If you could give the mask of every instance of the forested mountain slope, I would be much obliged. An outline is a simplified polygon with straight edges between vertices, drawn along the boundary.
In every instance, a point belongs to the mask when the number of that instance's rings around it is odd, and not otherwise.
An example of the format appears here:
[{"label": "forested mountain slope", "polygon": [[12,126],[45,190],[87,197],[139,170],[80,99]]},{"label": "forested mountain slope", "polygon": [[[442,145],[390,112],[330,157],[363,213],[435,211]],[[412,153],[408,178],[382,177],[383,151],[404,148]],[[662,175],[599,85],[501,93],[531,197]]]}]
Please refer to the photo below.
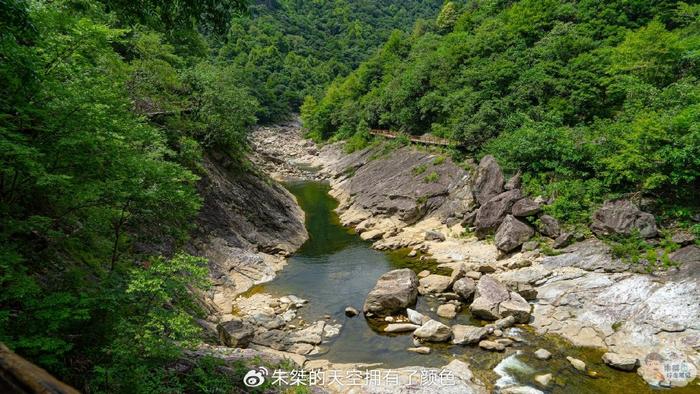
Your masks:
[{"label": "forested mountain slope", "polygon": [[412,34],[395,34],[376,54],[345,79],[334,82],[321,98],[309,96],[302,111],[305,124],[316,138],[352,138],[352,146],[361,146],[369,141],[368,128],[381,128],[417,134],[430,133],[453,140],[458,155],[481,156],[490,152],[510,171],[523,170],[526,189],[555,199],[549,212],[570,223],[586,223],[592,208],[606,198],[630,194],[652,204],[663,219],[689,220],[697,210],[700,163],[700,5],[674,1],[632,2],[627,1],[473,0],[465,3],[448,1],[432,26],[416,26]]},{"label": "forested mountain slope", "polygon": [[218,60],[232,64],[262,106],[256,114],[260,120],[266,122],[281,119],[298,110],[305,96],[310,94],[319,95],[334,78],[347,75],[380,46],[394,29],[408,31],[417,19],[424,18],[433,19],[442,5],[442,0],[416,1],[401,1],[397,0],[379,1],[365,0],[353,1],[324,0],[320,1],[288,0],[263,0],[250,7],[250,16],[242,16],[233,20],[226,44],[218,49]]},{"label": "forested mountain slope", "polygon": [[171,366],[184,349],[198,343],[201,331],[192,318],[202,312],[188,290],[207,287],[205,261],[182,252],[204,201],[196,186],[207,173],[203,157],[222,157],[228,173],[251,172],[245,158],[247,129],[257,121],[284,117],[298,105],[301,92],[312,91],[359,62],[396,27],[409,29],[414,19],[436,10],[437,2],[312,1],[267,2],[251,7],[241,1],[81,0],[35,1],[3,0],[0,9],[0,342],[86,392],[177,392],[195,388],[212,391],[232,383],[216,373],[216,363],[191,365],[191,374],[184,376]]}]

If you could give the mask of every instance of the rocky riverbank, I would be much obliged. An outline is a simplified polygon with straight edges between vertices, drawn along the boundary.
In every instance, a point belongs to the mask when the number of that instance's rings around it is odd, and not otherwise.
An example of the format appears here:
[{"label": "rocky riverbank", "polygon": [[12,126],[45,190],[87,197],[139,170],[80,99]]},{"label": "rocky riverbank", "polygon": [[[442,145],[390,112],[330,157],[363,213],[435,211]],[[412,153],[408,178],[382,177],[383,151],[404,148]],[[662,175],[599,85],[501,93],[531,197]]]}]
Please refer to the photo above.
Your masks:
[{"label": "rocky riverbank", "polygon": [[[507,180],[495,161],[490,156],[468,170],[435,153],[413,148],[388,149],[384,144],[344,155],[339,143],[319,148],[303,138],[297,122],[258,129],[250,136],[254,150],[250,159],[271,178],[284,181],[296,179],[325,179],[330,182],[342,224],[351,227],[378,250],[407,250],[406,255],[437,260],[436,270],[425,271],[403,280],[379,280],[374,292],[370,293],[362,311],[383,331],[413,334],[415,347],[407,351],[429,354],[433,344],[445,341],[500,352],[518,344],[518,325],[526,324],[541,334],[557,334],[574,345],[601,349],[602,361],[617,370],[635,371],[652,386],[683,386],[695,379],[700,361],[700,272],[700,249],[688,241],[670,257],[679,263],[679,267],[648,274],[612,256],[610,248],[601,240],[563,231],[555,220],[541,212],[546,200],[522,196],[518,174]],[[254,351],[291,359],[308,370],[353,370],[368,366],[353,364],[339,364],[319,358],[328,342],[342,327],[330,318],[305,323],[295,312],[305,304],[292,295],[278,298],[262,293],[237,297],[235,315],[225,315],[218,327],[219,339],[231,346],[246,345]],[[657,231],[653,218],[629,202],[609,202],[593,217],[595,234],[630,231],[631,227],[652,238]],[[429,297],[438,301],[437,315],[449,320],[462,309],[469,309],[473,316],[493,322],[484,326],[439,323],[410,309],[416,297]],[[464,392],[481,392],[484,387],[463,362],[460,367]],[[543,373],[534,379],[542,388],[558,377]],[[495,384],[502,393],[537,389]],[[571,357],[566,363],[589,374],[597,374]],[[326,391],[343,392],[349,388],[328,387]],[[665,369],[681,369],[684,373],[674,375]],[[364,385],[363,392],[383,392],[374,390]],[[272,279],[272,274],[257,281]]]}]

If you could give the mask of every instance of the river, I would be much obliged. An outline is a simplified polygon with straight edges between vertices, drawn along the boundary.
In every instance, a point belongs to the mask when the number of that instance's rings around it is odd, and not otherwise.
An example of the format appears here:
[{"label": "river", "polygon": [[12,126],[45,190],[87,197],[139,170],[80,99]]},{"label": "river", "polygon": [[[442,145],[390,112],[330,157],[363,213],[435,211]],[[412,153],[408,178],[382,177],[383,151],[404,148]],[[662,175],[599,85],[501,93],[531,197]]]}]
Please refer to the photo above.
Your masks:
[{"label": "river", "polygon": [[[559,337],[536,334],[528,325],[510,329],[510,336],[521,341],[504,353],[489,352],[475,346],[431,345],[432,353],[425,356],[409,352],[405,349],[414,346],[410,335],[392,335],[381,333],[381,327],[372,327],[362,314],[348,319],[344,314],[345,307],[352,306],[361,310],[366,296],[375,284],[378,277],[389,270],[408,267],[418,272],[423,269],[437,270],[434,262],[406,257],[407,251],[383,252],[372,249],[370,243],[363,241],[352,230],[342,227],[334,210],[338,203],[328,194],[329,186],[323,182],[301,181],[286,184],[287,188],[294,194],[305,213],[309,239],[289,260],[287,265],[272,282],[256,287],[253,291],[262,291],[278,296],[294,294],[310,301],[299,312],[305,320],[311,322],[329,315],[343,325],[341,333],[331,341],[322,345],[322,351],[311,358],[323,358],[335,363],[383,363],[382,367],[427,366],[439,366],[447,364],[453,358],[463,359],[470,364],[475,375],[491,389],[498,386],[508,386],[514,383],[538,387],[533,378],[540,374],[551,373],[555,376],[546,393],[654,393],[635,373],[621,372],[610,368],[601,361],[602,350],[576,348]],[[453,320],[440,319],[434,312],[439,302],[433,297],[420,297],[416,307],[418,311],[446,324],[486,324],[472,318],[466,308]],[[566,360],[567,355],[586,361],[588,373],[575,371]],[[551,351],[552,359],[545,361],[536,359],[532,353],[540,347]],[[673,394],[699,392],[694,386],[672,390]]]}]

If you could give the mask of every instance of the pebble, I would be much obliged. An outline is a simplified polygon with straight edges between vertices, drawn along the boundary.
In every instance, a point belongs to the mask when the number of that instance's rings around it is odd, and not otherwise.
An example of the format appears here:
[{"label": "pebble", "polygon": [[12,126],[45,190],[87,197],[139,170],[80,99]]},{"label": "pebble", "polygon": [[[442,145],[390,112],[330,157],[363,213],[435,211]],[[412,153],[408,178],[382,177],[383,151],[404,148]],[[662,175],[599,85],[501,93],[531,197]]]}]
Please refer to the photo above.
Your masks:
[{"label": "pebble", "polygon": [[420,346],[422,347],[415,347],[407,348],[407,351],[416,353],[421,354],[430,354],[431,350],[430,348],[425,346]]},{"label": "pebble", "polygon": [[586,363],[581,360],[568,356],[566,358],[574,368],[580,371],[585,371],[586,369]]},{"label": "pebble", "polygon": [[534,353],[536,357],[537,358],[541,360],[548,360],[550,357],[551,359],[551,353],[545,349],[541,348],[534,352]]},{"label": "pebble", "polygon": [[550,382],[552,379],[552,375],[550,372],[549,374],[537,375],[534,379],[537,383],[544,387],[548,386]]}]

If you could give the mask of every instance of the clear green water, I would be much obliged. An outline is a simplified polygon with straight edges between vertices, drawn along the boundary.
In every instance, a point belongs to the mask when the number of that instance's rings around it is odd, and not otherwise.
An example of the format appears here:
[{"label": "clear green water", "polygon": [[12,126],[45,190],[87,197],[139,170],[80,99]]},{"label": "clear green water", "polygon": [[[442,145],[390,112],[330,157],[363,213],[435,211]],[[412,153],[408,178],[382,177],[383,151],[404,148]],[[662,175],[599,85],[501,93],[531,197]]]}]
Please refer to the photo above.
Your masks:
[{"label": "clear green water", "polygon": [[[351,305],[361,310],[365,298],[380,275],[392,269],[407,267],[417,271],[428,268],[435,272],[435,264],[406,257],[406,250],[389,253],[377,251],[350,230],[341,226],[334,210],[338,203],[328,195],[329,187],[322,182],[296,182],[287,185],[305,212],[309,239],[296,253],[274,281],[258,287],[253,291],[265,291],[277,296],[293,294],[309,300],[308,304],[300,310],[300,315],[308,322],[317,320],[328,314],[343,325],[340,335],[323,345],[323,351],[314,357],[340,362],[383,363],[383,367],[426,366],[442,366],[455,357],[469,362],[474,373],[492,389],[499,378],[537,387],[533,377],[538,374],[552,373],[555,379],[546,392],[557,393],[654,393],[635,373],[618,372],[600,362],[602,351],[576,348],[557,337],[536,335],[528,326],[518,328],[518,336],[524,341],[504,353],[487,352],[475,347],[435,345],[430,355],[420,355],[408,352],[405,348],[413,346],[410,335],[388,335],[375,330],[362,315],[352,318],[344,317],[344,307]],[[447,324],[486,324],[472,318],[466,310],[451,321],[441,319],[429,309],[438,307],[436,301],[426,297],[419,297],[417,310]],[[583,359],[596,374],[595,378],[574,370],[566,360],[566,355]],[[537,360],[532,353],[541,347],[548,349],[554,355],[550,361]],[[683,389],[669,390],[674,393],[700,393],[700,386],[692,385]],[[520,353],[501,364],[501,369],[508,373],[503,378],[493,371],[503,360],[516,353]]]}]

